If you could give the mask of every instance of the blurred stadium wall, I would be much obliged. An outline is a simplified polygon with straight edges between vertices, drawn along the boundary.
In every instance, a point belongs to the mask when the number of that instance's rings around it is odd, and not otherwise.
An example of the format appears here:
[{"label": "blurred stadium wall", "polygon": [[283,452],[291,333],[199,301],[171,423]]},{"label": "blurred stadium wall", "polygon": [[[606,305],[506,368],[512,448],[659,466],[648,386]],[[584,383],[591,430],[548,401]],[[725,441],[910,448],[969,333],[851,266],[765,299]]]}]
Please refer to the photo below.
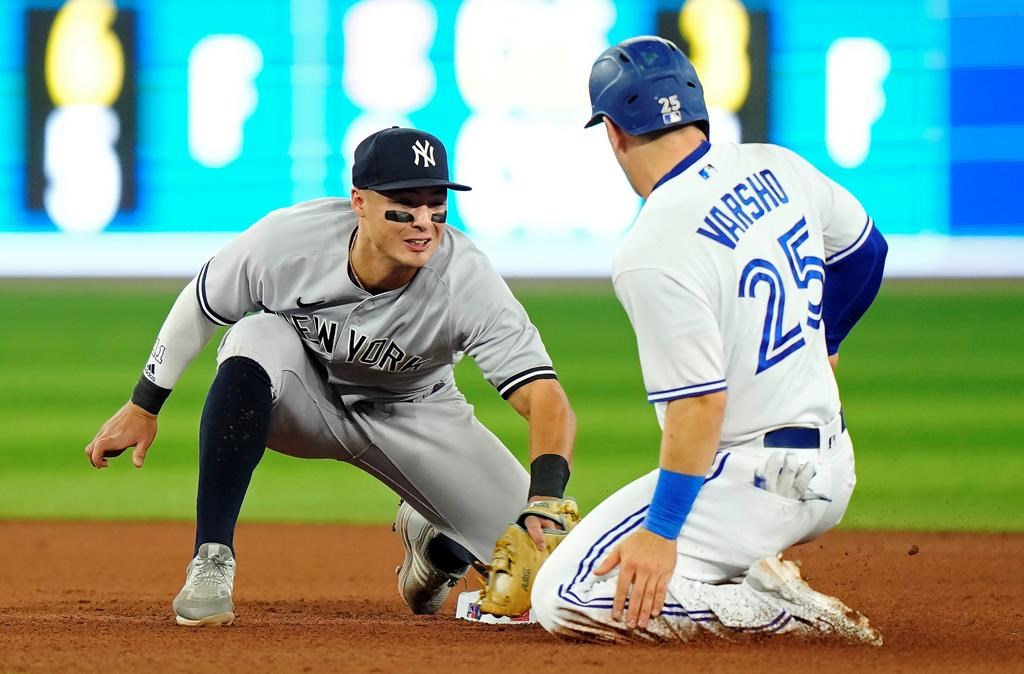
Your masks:
[{"label": "blurred stadium wall", "polygon": [[477,240],[507,276],[605,276],[613,247],[639,208],[597,130],[586,131],[588,66],[603,48],[631,35],[657,32],[682,44],[694,60],[708,92],[714,141],[776,142],[793,148],[859,195],[892,244],[888,272],[894,276],[1024,276],[1024,210],[1018,207],[1024,173],[1024,7],[1019,0],[472,0],[121,0],[0,0],[0,276],[188,276],[233,235],[270,210],[312,197],[346,194],[354,144],[373,130],[394,124],[419,126],[440,136],[450,147],[455,178],[477,189],[452,197],[452,222]]}]

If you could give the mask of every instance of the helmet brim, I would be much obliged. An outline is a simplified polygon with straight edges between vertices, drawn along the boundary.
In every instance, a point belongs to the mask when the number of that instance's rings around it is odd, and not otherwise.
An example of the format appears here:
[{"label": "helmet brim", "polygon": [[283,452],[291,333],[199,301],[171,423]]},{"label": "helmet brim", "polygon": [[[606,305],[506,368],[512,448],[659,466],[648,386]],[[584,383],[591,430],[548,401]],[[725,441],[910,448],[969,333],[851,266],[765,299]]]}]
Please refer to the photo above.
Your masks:
[{"label": "helmet brim", "polygon": [[605,113],[595,113],[590,119],[584,126],[584,128],[590,128],[604,122]]}]

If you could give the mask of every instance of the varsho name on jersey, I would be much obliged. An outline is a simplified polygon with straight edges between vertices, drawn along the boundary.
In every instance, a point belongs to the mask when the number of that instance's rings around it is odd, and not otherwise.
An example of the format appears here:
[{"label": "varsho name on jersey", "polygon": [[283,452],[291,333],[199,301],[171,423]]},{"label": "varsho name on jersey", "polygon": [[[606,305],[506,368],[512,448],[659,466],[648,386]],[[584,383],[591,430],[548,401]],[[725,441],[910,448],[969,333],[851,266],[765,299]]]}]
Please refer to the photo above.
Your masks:
[{"label": "varsho name on jersey", "polygon": [[764,169],[750,175],[735,185],[733,189],[720,197],[721,207],[717,204],[711,208],[697,232],[731,249],[735,248],[741,234],[747,231],[754,222],[781,205],[788,203],[789,197],[780,182],[770,169]]}]

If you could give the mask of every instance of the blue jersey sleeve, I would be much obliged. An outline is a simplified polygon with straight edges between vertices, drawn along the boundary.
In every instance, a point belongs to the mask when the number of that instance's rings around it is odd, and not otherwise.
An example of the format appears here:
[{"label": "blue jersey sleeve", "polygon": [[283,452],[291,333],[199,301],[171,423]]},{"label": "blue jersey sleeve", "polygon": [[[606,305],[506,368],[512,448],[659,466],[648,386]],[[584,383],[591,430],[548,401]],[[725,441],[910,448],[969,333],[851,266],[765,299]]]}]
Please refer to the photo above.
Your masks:
[{"label": "blue jersey sleeve", "polygon": [[874,300],[880,287],[888,246],[882,234],[873,225],[862,244],[832,264],[826,263],[826,275],[823,300],[823,316],[828,354],[833,355],[837,353],[840,345]]}]

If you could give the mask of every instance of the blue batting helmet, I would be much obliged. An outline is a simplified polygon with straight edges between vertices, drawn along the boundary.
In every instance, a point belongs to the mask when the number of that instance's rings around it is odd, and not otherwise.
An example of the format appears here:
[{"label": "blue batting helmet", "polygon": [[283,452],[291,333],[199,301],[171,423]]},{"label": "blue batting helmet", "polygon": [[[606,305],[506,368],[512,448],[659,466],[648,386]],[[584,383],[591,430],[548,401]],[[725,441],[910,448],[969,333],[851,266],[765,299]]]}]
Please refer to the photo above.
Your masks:
[{"label": "blue batting helmet", "polygon": [[593,64],[589,81],[589,90],[592,107],[592,116],[584,128],[601,123],[605,117],[610,118],[627,133],[634,136],[689,123],[697,122],[705,133],[709,134],[708,113],[704,100],[703,89],[691,62],[674,43],[656,36],[641,36],[628,39],[604,51]]}]

